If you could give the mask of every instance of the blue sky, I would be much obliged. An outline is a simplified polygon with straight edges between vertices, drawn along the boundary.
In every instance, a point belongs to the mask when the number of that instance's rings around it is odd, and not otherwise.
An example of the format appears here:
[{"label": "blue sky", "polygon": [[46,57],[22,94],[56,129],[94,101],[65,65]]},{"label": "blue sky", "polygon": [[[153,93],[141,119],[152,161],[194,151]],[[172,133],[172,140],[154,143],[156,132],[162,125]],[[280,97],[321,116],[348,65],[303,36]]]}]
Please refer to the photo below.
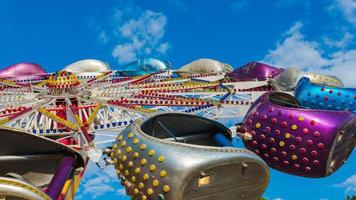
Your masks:
[{"label": "blue sky", "polygon": [[[262,0],[222,0],[216,1],[196,0],[186,1],[180,0],[120,1],[116,0],[96,1],[92,0],[60,1],[49,0],[45,1],[8,0],[0,2],[0,66],[4,67],[17,62],[28,61],[40,64],[49,71],[55,71],[77,60],[87,58],[95,58],[108,62],[112,68],[119,69],[126,63],[137,58],[149,56],[170,61],[174,67],[179,67],[195,59],[204,57],[217,59],[237,67],[247,62],[257,60],[284,67],[291,66],[301,69],[334,74],[343,79],[348,86],[356,87],[355,71],[356,65],[356,0],[321,0],[317,1],[287,0],[266,1]],[[344,167],[330,177],[319,179],[308,179],[287,175],[271,170],[271,181],[265,196],[273,200],[316,199],[340,200],[347,193],[356,193],[356,157],[355,152]],[[120,185],[109,169],[100,171],[90,166],[79,192],[80,199],[124,199]]]}]

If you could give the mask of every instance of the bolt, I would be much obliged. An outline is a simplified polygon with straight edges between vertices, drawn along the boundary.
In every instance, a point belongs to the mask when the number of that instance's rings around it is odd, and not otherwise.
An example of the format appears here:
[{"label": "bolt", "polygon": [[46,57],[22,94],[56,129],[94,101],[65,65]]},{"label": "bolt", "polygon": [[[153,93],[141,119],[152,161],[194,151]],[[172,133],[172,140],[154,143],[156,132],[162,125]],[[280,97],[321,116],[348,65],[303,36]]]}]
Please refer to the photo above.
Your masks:
[{"label": "bolt", "polygon": [[157,199],[160,200],[164,200],[164,198],[163,194],[158,194]]},{"label": "bolt", "polygon": [[207,175],[203,170],[201,173],[200,171],[200,176],[203,177],[205,177]]}]

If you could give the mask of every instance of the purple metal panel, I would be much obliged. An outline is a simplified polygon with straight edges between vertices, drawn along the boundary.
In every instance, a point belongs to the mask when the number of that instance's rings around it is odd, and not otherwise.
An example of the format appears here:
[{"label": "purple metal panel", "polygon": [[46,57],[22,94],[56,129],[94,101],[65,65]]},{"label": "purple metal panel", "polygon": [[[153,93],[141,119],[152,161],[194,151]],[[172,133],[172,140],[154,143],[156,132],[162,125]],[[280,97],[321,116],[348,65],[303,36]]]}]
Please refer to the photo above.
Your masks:
[{"label": "purple metal panel", "polygon": [[12,65],[0,70],[0,78],[5,78],[22,79],[27,76],[32,79],[35,78],[39,78],[46,74],[46,72],[40,65],[32,63],[26,62],[21,62],[23,63],[19,63]]},{"label": "purple metal panel", "polygon": [[[270,95],[274,93],[272,91],[261,96],[252,106],[243,121],[240,131],[252,134],[252,140],[244,141],[246,147],[262,157],[270,167],[288,173],[301,176],[314,177],[321,177],[329,175],[344,163],[352,151],[355,141],[355,117],[350,112],[306,109],[302,109],[294,106],[283,106],[270,102]],[[343,134],[344,140],[340,140],[340,133]],[[282,98],[281,101],[286,100]]]},{"label": "purple metal panel", "polygon": [[254,80],[256,79],[261,80],[265,80],[268,78],[273,78],[282,72],[283,72],[284,69],[280,68],[276,68],[263,63],[255,62],[252,62],[248,63],[243,66],[236,69],[232,72],[227,74],[230,78],[236,81],[241,81]]},{"label": "purple metal panel", "polygon": [[74,157],[68,156],[62,159],[57,169],[55,174],[50,183],[47,189],[46,194],[52,198],[53,200],[58,199],[59,196],[63,188],[65,183],[69,177],[74,167],[75,163],[76,162]]}]

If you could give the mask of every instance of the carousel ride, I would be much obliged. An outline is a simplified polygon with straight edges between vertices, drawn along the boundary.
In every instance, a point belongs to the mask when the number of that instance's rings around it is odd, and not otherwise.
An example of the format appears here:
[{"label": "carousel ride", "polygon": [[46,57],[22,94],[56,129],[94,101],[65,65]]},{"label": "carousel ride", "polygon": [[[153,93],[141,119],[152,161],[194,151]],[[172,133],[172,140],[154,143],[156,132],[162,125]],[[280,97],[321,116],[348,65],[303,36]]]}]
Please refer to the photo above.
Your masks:
[{"label": "carousel ride", "polygon": [[[346,162],[356,143],[356,89],[343,88],[343,82],[334,76],[301,71],[291,68],[276,68],[262,63],[252,62],[234,70],[229,64],[210,59],[199,59],[173,71],[170,63],[151,58],[144,58],[129,64],[120,70],[113,70],[104,62],[92,59],[82,60],[69,65],[54,73],[47,73],[41,66],[31,63],[19,63],[0,70],[0,142],[0,199],[73,199],[88,162],[95,162],[100,168],[107,164],[114,167],[128,195],[135,199],[158,199],[162,200],[199,199],[259,199],[269,183],[269,166],[284,173],[308,177],[321,177],[330,175]],[[241,138],[247,149],[237,148],[236,138]]]}]

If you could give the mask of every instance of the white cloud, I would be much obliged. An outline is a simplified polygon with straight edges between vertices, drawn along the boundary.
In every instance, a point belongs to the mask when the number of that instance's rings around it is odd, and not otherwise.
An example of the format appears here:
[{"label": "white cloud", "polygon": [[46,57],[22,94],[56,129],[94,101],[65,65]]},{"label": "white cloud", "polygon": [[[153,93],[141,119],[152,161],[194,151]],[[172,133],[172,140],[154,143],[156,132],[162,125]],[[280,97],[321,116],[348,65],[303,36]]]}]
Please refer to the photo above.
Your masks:
[{"label": "white cloud", "polygon": [[312,66],[315,67],[321,67],[329,64],[327,60],[321,55],[318,43],[311,41],[306,41],[304,35],[299,31],[303,26],[302,22],[296,22],[285,34],[286,38],[282,42],[278,43],[276,49],[270,50],[266,56],[265,56],[264,60],[275,65],[282,66],[292,66],[297,67],[302,69],[307,68]]},{"label": "white cloud", "polygon": [[[103,195],[108,192],[113,192],[115,189],[111,186],[107,184],[102,184],[102,183],[100,182],[97,183],[101,183],[101,184],[96,185],[97,184],[87,184],[86,187],[88,187],[84,190],[84,194],[86,194],[90,193],[93,199],[97,198],[98,197]],[[90,181],[94,182],[97,179],[91,179]]]},{"label": "white cloud", "polygon": [[333,9],[338,8],[342,13],[346,19],[348,21],[351,23],[356,25],[356,1],[354,0],[335,0],[334,4],[330,7],[333,8],[330,10],[335,10]]},{"label": "white cloud", "polygon": [[103,44],[104,42],[104,44],[108,42],[109,39],[106,32],[107,31],[101,30],[99,34],[99,39]]},{"label": "white cloud", "polygon": [[[81,184],[80,190],[82,190],[81,194],[81,198],[84,199],[88,199],[89,196],[91,200],[92,199],[95,199],[109,193],[115,195],[119,197],[126,196],[125,194],[125,190],[120,186],[120,182],[117,176],[116,175],[114,168],[110,166],[103,169],[100,169],[96,167],[93,163],[89,163],[89,164],[85,173],[89,175],[85,176]],[[123,194],[122,192],[123,189]]]},{"label": "white cloud", "polygon": [[162,43],[157,49],[157,51],[161,53],[161,54],[165,54],[168,50],[170,46],[169,43],[165,42],[166,43]]},{"label": "white cloud", "polygon": [[[347,50],[341,49],[326,53],[321,50],[322,43],[315,41],[309,41],[301,32],[303,25],[301,22],[297,22],[285,33],[284,38],[281,42],[278,42],[275,49],[269,51],[263,60],[272,65],[286,67],[291,67],[323,73],[332,74],[341,78],[346,85],[356,87],[356,80],[353,73],[349,73],[356,68],[356,50],[352,49]],[[336,41],[335,47],[344,45],[345,42]]]},{"label": "white cloud", "polygon": [[340,40],[336,40],[328,37],[324,37],[323,39],[324,43],[330,47],[343,48],[344,48],[353,40],[354,36],[348,32],[345,32],[342,39]]},{"label": "white cloud", "polygon": [[122,196],[126,195],[126,189],[124,188],[120,188],[122,189],[118,189],[116,192],[117,197],[118,196]]},{"label": "white cloud", "polygon": [[282,200],[284,199],[277,197],[279,198],[272,199],[275,200]]},{"label": "white cloud", "polygon": [[330,59],[332,68],[323,70],[326,73],[333,74],[342,79],[346,84],[351,86],[356,87],[355,72],[354,74],[356,67],[356,50],[350,50],[346,51],[339,51],[332,54]]},{"label": "white cloud", "polygon": [[[119,63],[126,63],[134,60],[142,56],[154,56],[161,55],[166,53],[169,47],[169,43],[162,40],[165,34],[165,30],[167,25],[167,20],[166,16],[162,13],[147,10],[141,13],[139,16],[133,17],[127,20],[123,20],[123,15],[126,15],[125,11],[117,10],[114,15],[117,26],[116,32],[118,44],[116,44],[111,54],[116,58],[117,58]],[[136,12],[130,11],[130,15],[131,14]]]},{"label": "white cloud", "polygon": [[345,180],[343,183],[335,185],[333,186],[338,187],[345,188],[345,193],[356,193],[356,174],[353,175]]},{"label": "white cloud", "polygon": [[142,42],[136,39],[135,39],[130,43],[116,45],[112,53],[113,56],[117,58],[118,58],[119,63],[126,63],[135,60],[137,57],[138,51],[141,51],[143,46]]}]

